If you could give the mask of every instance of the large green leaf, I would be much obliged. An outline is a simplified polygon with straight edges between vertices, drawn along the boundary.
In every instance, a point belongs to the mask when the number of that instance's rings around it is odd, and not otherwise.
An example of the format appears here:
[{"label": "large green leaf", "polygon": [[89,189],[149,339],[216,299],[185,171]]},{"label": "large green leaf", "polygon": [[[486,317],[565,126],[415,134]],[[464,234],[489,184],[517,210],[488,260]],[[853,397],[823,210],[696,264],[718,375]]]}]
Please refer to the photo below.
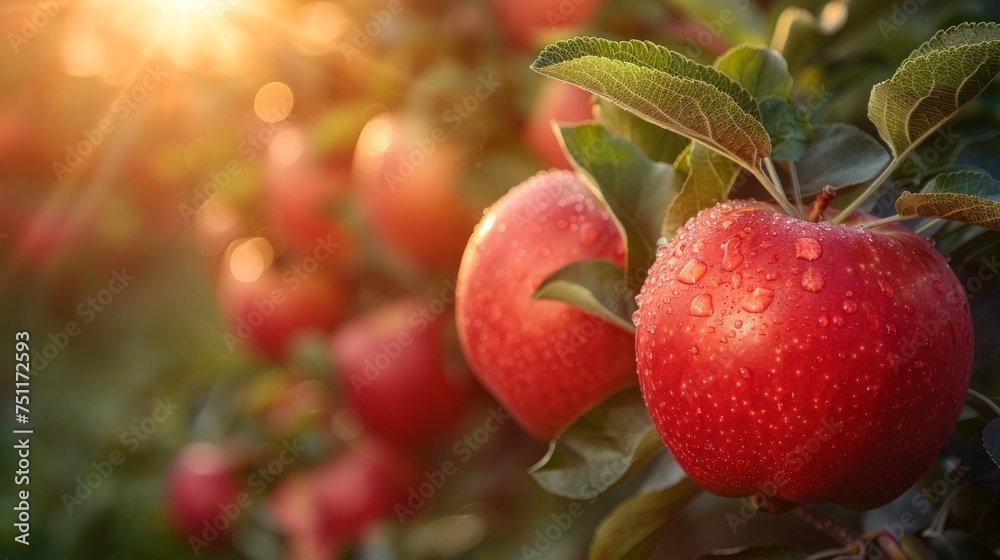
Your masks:
[{"label": "large green leaf", "polygon": [[890,145],[894,156],[901,156],[918,144],[985,89],[1000,70],[1000,28],[994,23],[964,24],[941,31],[913,52],[890,79],[878,84],[873,88],[868,111],[869,117],[876,126],[881,137]]},{"label": "large green leaf", "polygon": [[652,160],[672,164],[677,157],[686,147],[690,143],[689,139],[643,119],[603,98],[598,98],[595,114],[598,122],[602,124],[614,134],[635,144]]},{"label": "large green leaf", "polygon": [[702,490],[689,479],[685,478],[680,482],[664,489],[636,496],[618,505],[597,527],[588,556],[588,560],[647,560],[656,548],[667,527],[684,507],[694,499]]},{"label": "large green leaf", "polygon": [[688,173],[680,193],[668,207],[662,226],[662,235],[670,240],[678,228],[701,211],[725,200],[740,173],[740,168],[736,163],[698,143],[694,143],[692,147],[678,158],[677,168]]},{"label": "large green leaf", "polygon": [[987,424],[983,434],[983,443],[986,450],[992,460],[1000,467],[1000,419],[994,419]]},{"label": "large green leaf", "polygon": [[544,280],[532,296],[535,299],[543,299],[561,301],[588,312],[630,332],[636,331],[630,317],[635,309],[635,301],[623,278],[622,270],[615,263],[605,260],[585,260],[571,263],[561,268]]},{"label": "large green leaf", "polygon": [[645,271],[651,264],[654,256],[653,251],[667,207],[677,195],[680,179],[671,166],[651,160],[633,144],[611,134],[600,124],[591,123],[575,126],[559,127],[558,131],[571,162],[585,177],[621,225],[627,242],[627,264],[626,277],[630,286],[637,293],[645,277]]},{"label": "large green leaf", "polygon": [[921,193],[903,192],[895,204],[897,213],[905,217],[922,217],[939,218],[973,224],[1000,231],[1000,182],[980,171],[966,170],[936,175]]},{"label": "large green leaf", "polygon": [[813,128],[806,111],[802,110],[790,102],[778,97],[772,96],[761,101],[760,108],[762,121],[769,136],[772,144],[771,158],[775,160],[790,161],[798,161],[806,152],[813,138]]},{"label": "large green leaf", "polygon": [[738,83],[759,102],[773,96],[791,101],[791,96],[793,81],[784,58],[777,51],[761,45],[744,44],[732,48],[717,59],[714,64],[715,68]]},{"label": "large green leaf", "polygon": [[551,443],[547,455],[528,472],[548,492],[569,498],[582,500],[593,498],[642,467],[657,453],[665,448],[653,425],[638,390],[627,389],[613,395],[592,408],[561,431]]},{"label": "large green leaf", "polygon": [[760,160],[771,153],[770,141],[760,120],[757,102],[744,88],[714,68],[699,64],[679,54],[652,43],[639,41],[617,42],[595,38],[578,38],[556,43],[545,48],[531,67],[538,72],[576,85],[607,99],[653,123],[703,143],[757,172]]},{"label": "large green leaf", "polygon": [[802,194],[806,196],[819,193],[825,185],[831,185],[834,189],[866,182],[875,177],[890,162],[890,157],[883,145],[874,138],[853,125],[843,123],[821,124],[815,128],[813,141],[802,158],[794,164],[800,184]]}]

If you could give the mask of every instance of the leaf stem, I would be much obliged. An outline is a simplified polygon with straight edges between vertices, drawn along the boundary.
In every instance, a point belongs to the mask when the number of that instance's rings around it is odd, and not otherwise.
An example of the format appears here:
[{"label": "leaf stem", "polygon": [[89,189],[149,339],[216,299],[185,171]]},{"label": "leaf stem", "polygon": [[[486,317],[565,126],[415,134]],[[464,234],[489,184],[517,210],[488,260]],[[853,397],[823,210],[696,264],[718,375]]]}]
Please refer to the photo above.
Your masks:
[{"label": "leaf stem", "polygon": [[919,235],[942,220],[942,218],[935,218],[915,229],[915,233]]},{"label": "leaf stem", "polygon": [[830,223],[836,226],[840,224],[873,194],[877,191],[903,161],[909,153],[909,149],[905,152],[897,156],[865,190],[864,192],[853,201],[839,214]]},{"label": "leaf stem", "polygon": [[1000,407],[993,401],[981,393],[972,389],[967,390],[966,404],[988,421],[996,419],[1000,419]]},{"label": "leaf stem", "polygon": [[761,169],[748,166],[746,167],[751,173],[764,187],[778,203],[786,214],[792,216],[797,216],[795,208],[789,202],[787,198],[782,191],[778,190],[774,184]]},{"label": "leaf stem", "polygon": [[797,173],[795,162],[788,162],[789,166],[789,173],[792,181],[794,200],[795,198],[796,205],[801,215],[805,216],[805,212],[802,199],[801,187]]},{"label": "leaf stem", "polygon": [[897,214],[871,222],[864,224],[863,227],[867,229],[871,229],[888,223],[892,223],[909,219],[913,219],[913,217],[902,216]]},{"label": "leaf stem", "polygon": [[[787,196],[781,182],[776,169],[771,158],[766,156],[763,160],[764,165],[773,186],[776,191],[781,194],[781,196],[787,203]],[[789,205],[789,208],[793,208],[793,212],[791,215],[798,217],[801,219],[804,217],[802,211],[794,211],[794,208]]]}]

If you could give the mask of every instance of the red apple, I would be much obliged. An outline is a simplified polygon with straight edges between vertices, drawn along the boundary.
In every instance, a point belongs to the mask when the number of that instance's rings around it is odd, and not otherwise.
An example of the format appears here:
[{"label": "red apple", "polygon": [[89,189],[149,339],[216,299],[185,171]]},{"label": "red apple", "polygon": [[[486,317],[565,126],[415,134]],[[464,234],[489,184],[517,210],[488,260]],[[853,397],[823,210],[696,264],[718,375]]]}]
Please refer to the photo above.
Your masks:
[{"label": "red apple", "polygon": [[[185,447],[176,458],[167,476],[165,494],[170,521],[179,534],[201,538],[207,526],[219,531],[219,525],[215,521],[215,517],[226,516],[226,511],[238,506],[238,496],[242,489],[237,473],[237,465],[231,452],[219,445],[205,442],[196,442]],[[228,516],[226,525],[232,525]]]},{"label": "red apple", "polygon": [[323,526],[312,474],[308,472],[297,472],[281,478],[268,500],[268,510],[275,523],[284,534],[287,540],[288,553],[285,557],[291,560],[328,560],[332,558],[339,558],[340,538],[329,531]]},{"label": "red apple", "polygon": [[334,534],[354,541],[374,522],[393,514],[395,505],[404,501],[408,491],[418,480],[415,470],[407,461],[383,445],[368,440],[357,448],[346,452],[334,461],[319,469],[313,475],[314,490],[320,503],[320,516],[326,528]]},{"label": "red apple", "polygon": [[571,170],[571,166],[566,157],[553,129],[553,121],[560,123],[576,123],[593,119],[591,94],[583,89],[561,82],[551,80],[543,82],[525,130],[526,142],[541,162],[547,166]]},{"label": "red apple", "polygon": [[767,203],[732,200],[705,211],[682,227],[669,245],[661,248],[638,301],[636,350],[641,387],[651,416],[673,456],[695,482],[712,493],[734,497],[755,494],[781,509],[798,503],[832,502],[858,511],[873,508],[891,501],[919,479],[940,452],[956,423],[970,382],[973,336],[969,305],[957,278],[928,242],[896,223],[864,229],[875,218],[857,212],[842,226],[808,222],[781,214]]},{"label": "red apple", "polygon": [[463,363],[457,363],[447,355],[449,334],[454,315],[451,305],[440,299],[428,302],[415,299],[407,299],[386,306],[346,324],[334,334],[331,344],[331,358],[345,400],[357,413],[364,426],[374,434],[403,447],[414,447],[447,433],[464,411],[471,397],[472,385]]},{"label": "red apple", "polygon": [[603,5],[603,0],[492,0],[493,11],[503,32],[514,45],[532,48],[549,39],[553,32],[585,26]]},{"label": "red apple", "polygon": [[359,183],[359,203],[368,223],[379,239],[389,247],[430,269],[453,269],[460,259],[467,239],[475,224],[477,212],[460,194],[458,184],[464,147],[453,144],[444,128],[432,127],[411,115],[403,114],[393,117],[383,113],[369,121],[360,135],[355,155],[355,170]]},{"label": "red apple", "polygon": [[613,220],[576,175],[566,170],[539,174],[511,190],[489,209],[470,240],[460,268],[457,287],[457,319],[461,345],[474,373],[525,429],[540,439],[551,439],[557,431],[588,408],[617,389],[636,383],[632,335],[560,301],[533,300],[531,296],[545,278],[568,263],[589,259],[606,259],[622,266],[624,254],[623,239]]},{"label": "red apple", "polygon": [[[271,262],[270,247],[262,237],[236,242],[230,251],[219,281],[219,306],[228,329],[222,336],[230,352],[247,346],[270,360],[281,361],[299,336],[308,331],[329,332],[337,325],[349,309],[351,292],[346,280],[335,271],[330,271],[325,262],[312,255],[295,259],[293,263],[283,266]],[[326,249],[327,253],[336,249]]]}]

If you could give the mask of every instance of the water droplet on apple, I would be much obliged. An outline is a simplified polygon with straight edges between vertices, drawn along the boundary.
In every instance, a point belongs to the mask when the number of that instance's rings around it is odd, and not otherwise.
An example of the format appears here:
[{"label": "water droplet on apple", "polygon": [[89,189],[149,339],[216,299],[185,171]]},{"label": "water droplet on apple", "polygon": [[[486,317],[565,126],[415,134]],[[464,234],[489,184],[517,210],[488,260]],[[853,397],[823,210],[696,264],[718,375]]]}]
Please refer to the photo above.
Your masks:
[{"label": "water droplet on apple", "polygon": [[765,275],[765,279],[769,281],[773,281],[773,280],[777,279],[778,274],[774,272],[770,272]]},{"label": "water droplet on apple", "polygon": [[797,239],[795,243],[796,257],[804,260],[811,261],[819,259],[822,254],[822,248],[820,244],[816,239],[807,237]]},{"label": "water droplet on apple", "polygon": [[710,294],[706,293],[702,293],[694,298],[691,303],[689,310],[690,315],[697,317],[708,317],[712,315],[714,311],[712,298]]},{"label": "water droplet on apple", "polygon": [[742,241],[739,237],[733,236],[722,245],[724,252],[721,267],[726,271],[733,271],[744,261],[744,257],[740,251],[739,247]]},{"label": "water droplet on apple", "polygon": [[700,351],[698,347],[699,346],[692,346],[690,350],[691,353],[695,355],[698,355]]},{"label": "water droplet on apple", "polygon": [[858,306],[853,300],[847,298],[844,302],[842,306],[843,311],[848,314],[854,314],[857,310]]},{"label": "water droplet on apple", "polygon": [[641,311],[638,310],[633,313],[631,318],[633,323],[637,329],[641,326]]},{"label": "water droplet on apple", "polygon": [[733,225],[733,221],[728,219],[724,221],[723,220],[722,225],[723,229],[728,229]]},{"label": "water droplet on apple", "polygon": [[542,248],[540,252],[543,257],[546,257],[550,255],[551,253],[551,249],[547,248]]},{"label": "water droplet on apple", "polygon": [[924,363],[921,361],[918,360],[913,363],[915,369],[921,369],[924,367]]},{"label": "water droplet on apple", "polygon": [[896,335],[897,331],[895,326],[891,323],[886,323],[885,328],[886,335],[891,337]]},{"label": "water droplet on apple", "polygon": [[832,322],[835,327],[842,327],[844,324],[844,319],[840,316],[835,314],[832,318]]},{"label": "water droplet on apple", "polygon": [[704,242],[700,240],[694,243],[691,248],[691,252],[694,254],[698,254],[703,250],[704,246]]},{"label": "water droplet on apple", "polygon": [[767,309],[775,297],[773,290],[758,287],[753,289],[751,293],[741,304],[742,309],[751,313],[761,313]]},{"label": "water droplet on apple", "polygon": [[891,285],[887,282],[879,278],[878,284],[883,295],[889,298],[892,298],[894,294],[894,291]]},{"label": "water droplet on apple", "polygon": [[829,323],[829,318],[825,315],[821,315],[818,319],[817,323],[818,323],[819,327],[823,328],[827,327]]},{"label": "water droplet on apple", "polygon": [[742,284],[743,278],[742,274],[739,272],[734,272],[732,275],[730,280],[733,288],[740,288]]},{"label": "water droplet on apple", "polygon": [[734,323],[734,327],[738,329],[743,327],[743,321],[739,320],[736,320]]},{"label": "water droplet on apple", "polygon": [[691,285],[697,283],[704,275],[707,270],[707,266],[700,260],[691,258],[684,266],[679,273],[677,278],[680,282]]},{"label": "water droplet on apple", "polygon": [[903,306],[907,312],[907,313],[912,314],[915,312],[915,308],[912,303],[907,303]]},{"label": "water droplet on apple", "polygon": [[820,292],[824,289],[825,283],[825,279],[823,273],[819,270],[814,268],[810,268],[802,275],[801,282],[801,288],[809,292],[816,293]]},{"label": "water droplet on apple", "polygon": [[870,313],[867,318],[868,322],[868,327],[870,332],[876,332],[880,329],[881,325],[881,321],[879,319],[876,315]]},{"label": "water droplet on apple", "polygon": [[586,222],[580,226],[579,231],[580,238],[582,246],[591,246],[596,242],[600,234],[597,228],[588,222]]},{"label": "water droplet on apple", "polygon": [[940,293],[944,293],[944,288],[942,284],[939,280],[935,280],[932,284],[933,288]]},{"label": "water droplet on apple", "polygon": [[751,369],[747,367],[743,366],[745,367],[740,367],[739,371],[741,376],[746,379],[750,379],[751,378],[753,373]]},{"label": "water droplet on apple", "polygon": [[707,333],[709,334],[713,334],[716,332],[716,328],[713,326],[709,326],[706,330]]},{"label": "water droplet on apple", "polygon": [[671,315],[673,311],[672,308],[673,307],[668,306],[665,310],[668,315]]},{"label": "water droplet on apple", "polygon": [[879,390],[879,386],[877,385],[869,385],[867,388],[868,392],[869,392],[873,395],[871,396],[875,396],[878,394]]}]

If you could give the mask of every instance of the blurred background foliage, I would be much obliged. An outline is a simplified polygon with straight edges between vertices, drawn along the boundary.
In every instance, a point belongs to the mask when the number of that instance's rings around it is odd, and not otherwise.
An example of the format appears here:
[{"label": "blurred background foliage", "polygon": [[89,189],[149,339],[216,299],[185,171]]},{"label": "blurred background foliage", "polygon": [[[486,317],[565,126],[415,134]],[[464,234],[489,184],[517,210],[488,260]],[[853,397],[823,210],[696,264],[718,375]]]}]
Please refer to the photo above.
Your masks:
[{"label": "blurred background foliage", "polygon": [[[548,123],[589,119],[589,97],[529,72],[528,65],[548,41],[579,34],[652,40],[706,63],[739,42],[767,43],[784,52],[796,81],[798,102],[819,122],[849,122],[875,134],[866,114],[868,91],[936,30],[963,21],[996,21],[1000,7],[990,0],[908,1],[590,0],[392,0],[388,2],[263,0],[108,0],[15,2],[1,7],[0,130],[0,327],[13,355],[13,332],[30,330],[34,354],[31,383],[31,547],[15,544],[13,523],[0,523],[3,554],[18,558],[176,558],[194,555],[181,497],[233,490],[224,482],[197,479],[218,464],[250,498],[229,530],[196,553],[208,558],[514,558],[533,546],[543,558],[581,558],[597,521],[638,484],[632,482],[596,500],[545,550],[545,531],[573,504],[546,494],[524,473],[546,450],[508,421],[467,456],[461,441],[482,431],[497,406],[465,373],[448,311],[434,313],[437,359],[422,386],[448,382],[435,408],[461,404],[436,432],[408,445],[366,431],[342,381],[353,342],[330,343],[361,322],[375,333],[413,328],[376,313],[408,298],[430,309],[447,306],[462,249],[484,207],[539,169],[568,166]],[[725,517],[741,507],[734,501],[704,495],[670,529],[662,549],[674,557],[696,557],[710,549],[773,541],[814,549],[830,545],[824,536],[785,518],[761,516],[734,535]],[[995,173],[1000,89],[993,87],[953,122],[954,131],[977,139],[915,154],[917,172],[894,177],[896,190],[921,182],[927,171],[974,165]],[[997,395],[998,281],[982,278],[971,302],[977,321],[977,389]],[[980,274],[982,259],[995,263],[1000,240],[996,232],[949,226],[935,234],[964,282]],[[450,459],[457,469],[401,524],[392,508],[376,507],[372,488],[419,488]],[[996,482],[964,499],[958,527],[994,535],[997,527]],[[269,293],[283,286],[288,298],[244,338],[238,322],[266,309]],[[385,396],[384,408],[404,419],[409,388]],[[351,457],[379,458],[398,473],[373,475]],[[362,527],[351,534],[329,528],[338,515],[355,515]],[[289,464],[272,467],[290,441],[305,449]],[[3,511],[10,517],[15,486],[5,474]],[[258,495],[259,468],[272,473]],[[187,459],[200,462],[195,475],[184,474]],[[759,195],[750,184],[734,196]],[[3,384],[4,400],[12,399],[13,384]],[[124,458],[105,476],[111,457]],[[869,209],[885,216],[890,203]]]}]

